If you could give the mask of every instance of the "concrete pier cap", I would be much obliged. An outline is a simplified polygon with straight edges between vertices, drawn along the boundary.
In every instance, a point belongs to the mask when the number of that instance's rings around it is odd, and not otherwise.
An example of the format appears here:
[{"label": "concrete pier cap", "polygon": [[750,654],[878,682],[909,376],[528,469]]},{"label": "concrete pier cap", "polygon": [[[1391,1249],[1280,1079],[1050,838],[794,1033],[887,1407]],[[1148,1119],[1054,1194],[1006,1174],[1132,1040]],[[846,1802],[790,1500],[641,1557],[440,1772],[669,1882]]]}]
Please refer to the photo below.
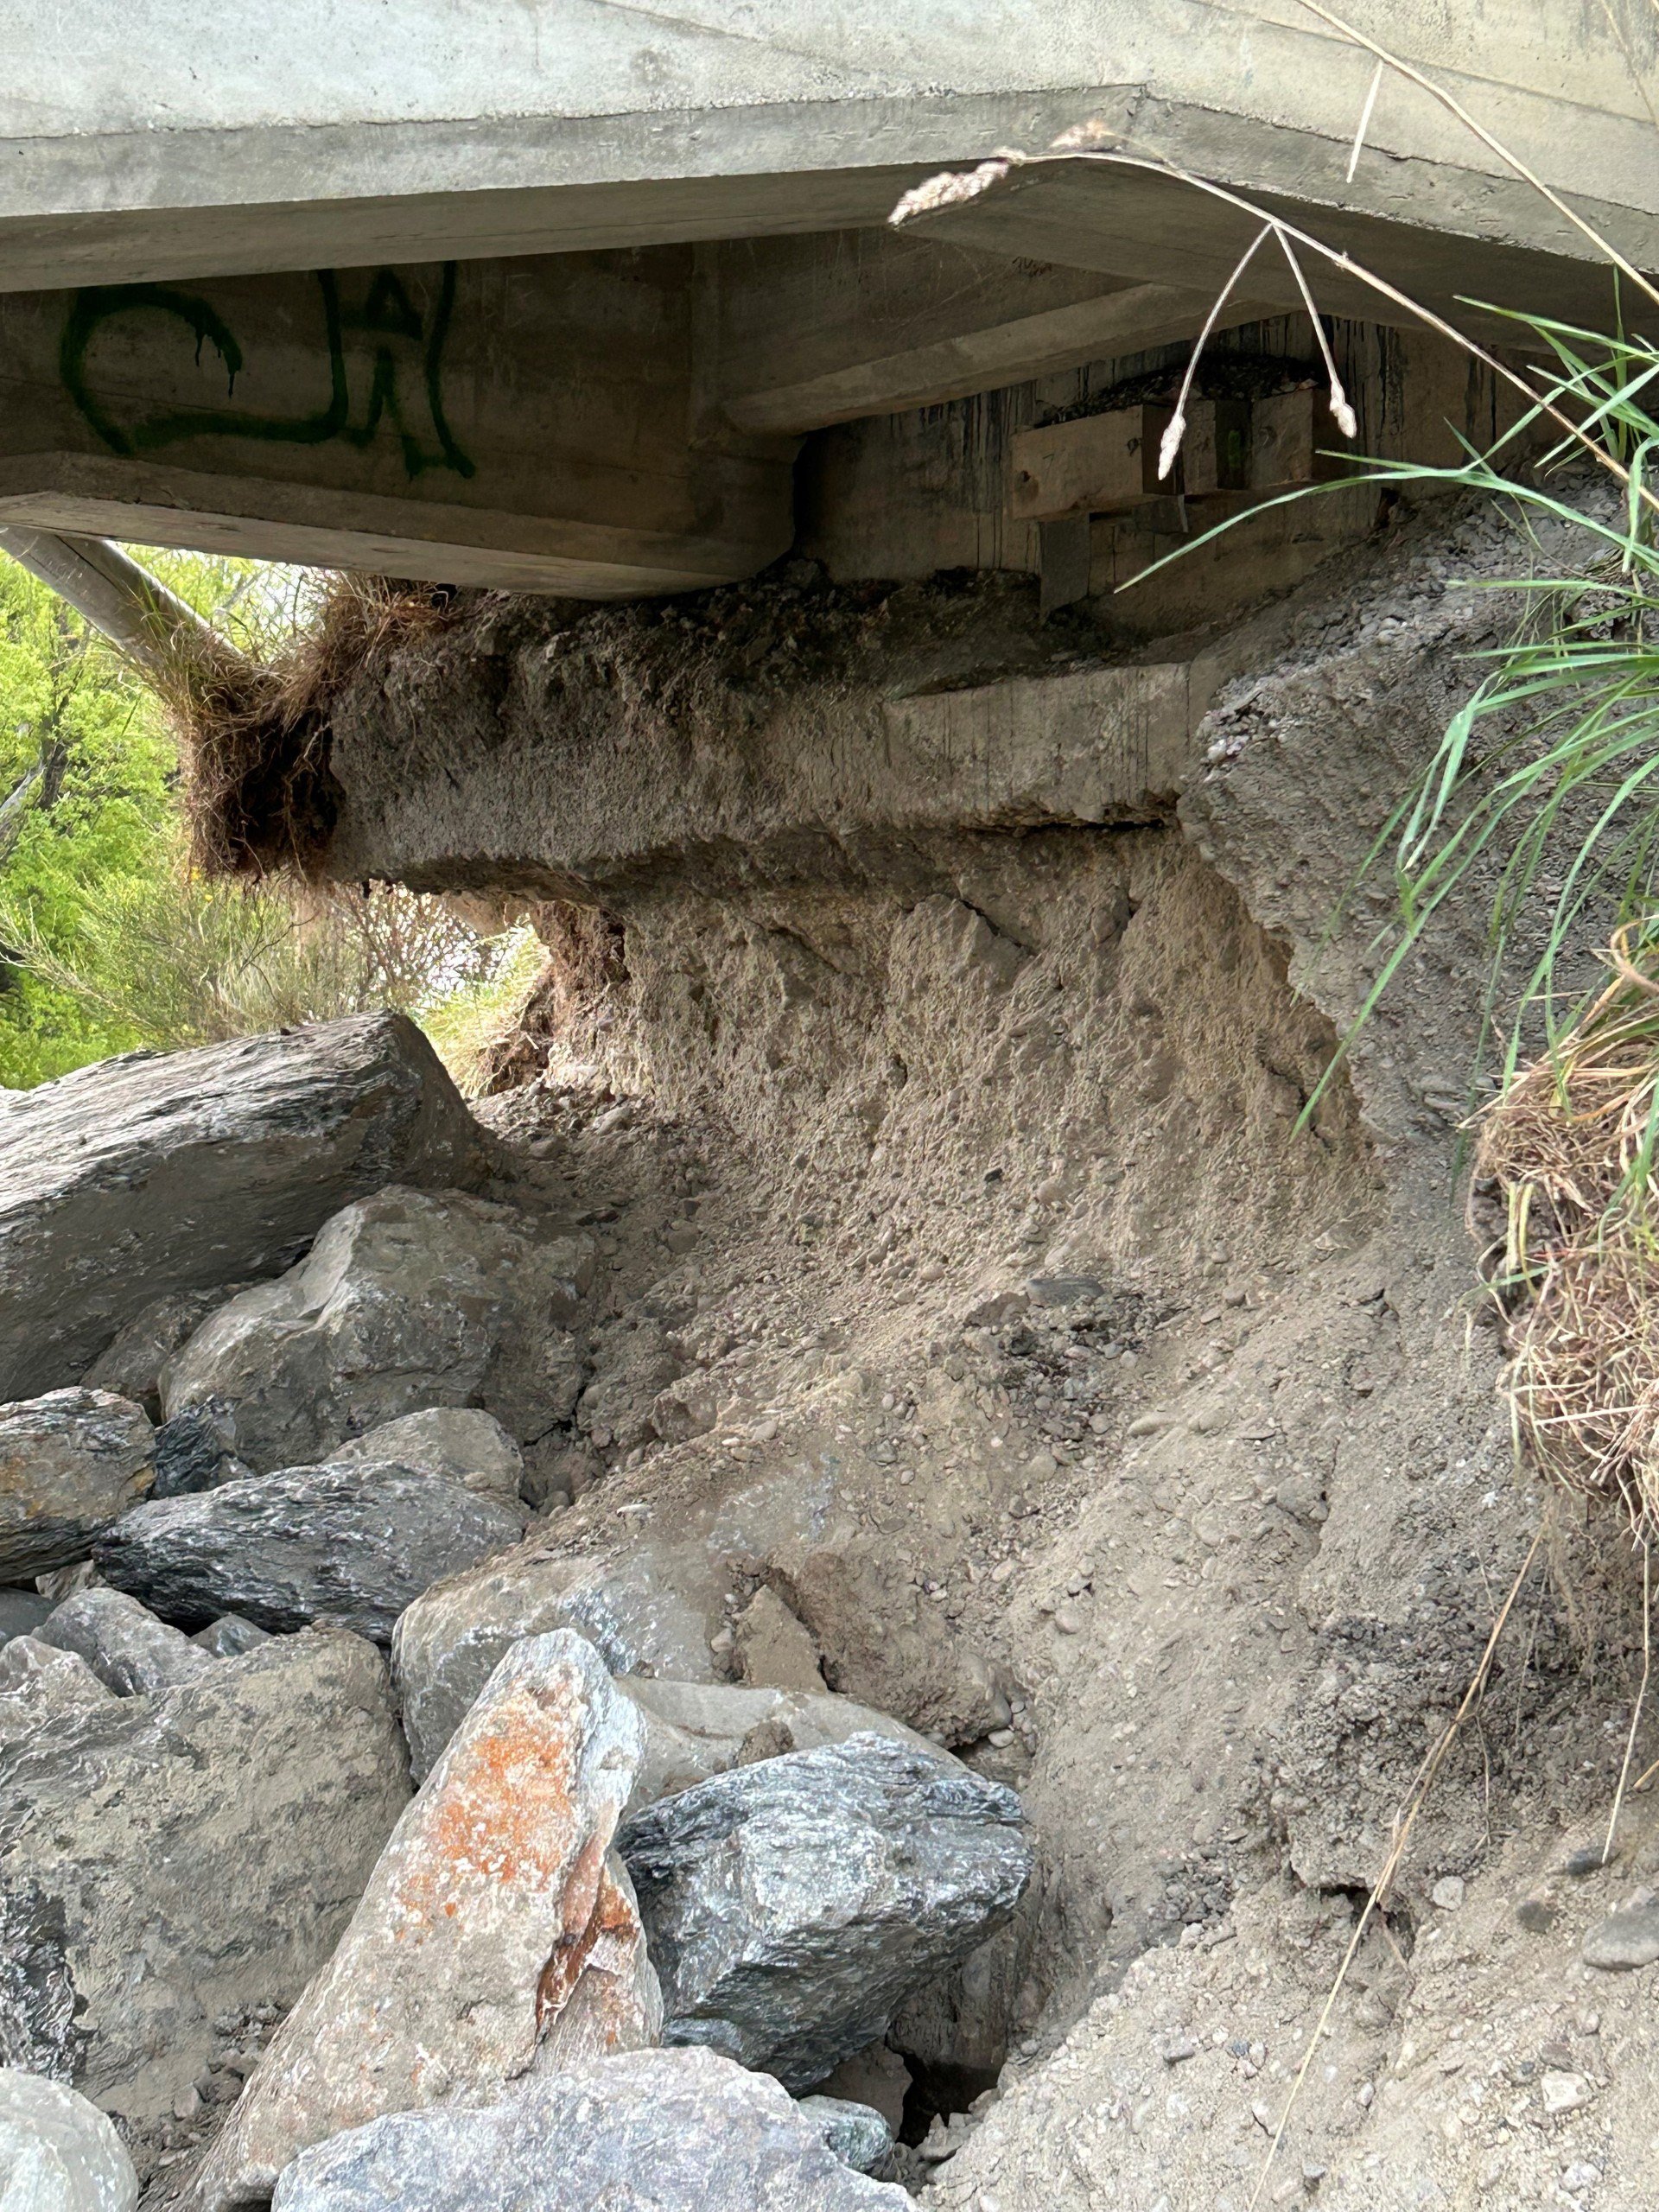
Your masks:
[{"label": "concrete pier cap", "polygon": [[[1012,439],[1191,342],[1255,223],[1168,176],[1078,163],[1014,169],[996,189],[897,232],[887,218],[907,187],[1006,146],[1036,152],[1089,117],[1117,142],[1217,181],[1303,225],[1490,340],[1514,328],[1463,300],[1597,319],[1611,297],[1606,265],[1581,231],[1420,83],[1385,68],[1354,161],[1380,43],[1449,95],[1639,265],[1659,265],[1659,16],[1634,0],[1587,10],[1575,0],[1346,0],[1355,36],[1306,0],[693,0],[647,10],[583,0],[292,0],[274,16],[160,0],[71,0],[49,12],[10,0],[0,95],[0,528],[135,539],[596,600],[682,591],[743,578],[803,545],[842,576],[950,563],[1088,574],[1103,560],[1098,507],[1038,518],[1015,512]],[[1235,344],[1290,359],[1313,344],[1293,270],[1262,252],[1220,319]],[[1348,272],[1310,268],[1320,312],[1342,320],[1356,376],[1373,334],[1411,321]],[[1376,451],[1403,439],[1413,409],[1378,389]],[[1411,342],[1435,400],[1452,378]]]}]

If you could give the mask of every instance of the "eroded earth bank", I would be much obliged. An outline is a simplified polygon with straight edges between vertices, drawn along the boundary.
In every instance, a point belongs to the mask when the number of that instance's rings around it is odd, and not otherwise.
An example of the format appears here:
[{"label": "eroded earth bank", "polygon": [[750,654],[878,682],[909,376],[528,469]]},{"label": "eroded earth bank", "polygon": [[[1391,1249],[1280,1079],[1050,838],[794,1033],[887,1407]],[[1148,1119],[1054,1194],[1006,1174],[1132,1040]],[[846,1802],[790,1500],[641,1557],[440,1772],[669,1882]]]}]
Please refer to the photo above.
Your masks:
[{"label": "eroded earth bank", "polygon": [[[1516,1467],[1459,1168],[1486,967],[1478,900],[1465,902],[1305,1114],[1370,978],[1382,899],[1344,894],[1503,615],[1461,579],[1513,573],[1527,555],[1495,515],[1402,515],[1228,640],[1217,703],[1188,720],[1214,639],[1109,651],[1079,613],[1040,624],[1025,583],[833,588],[806,563],[706,601],[604,612],[475,598],[381,644],[334,702],[325,865],[537,912],[555,959],[501,1087],[468,1114],[416,1038],[386,1022],[92,1071],[4,1108],[4,1567],[17,1637],[0,1655],[0,2050],[115,2113],[153,2202],[379,2203],[591,2205],[620,2176],[674,2205],[926,2203],[943,2212],[1245,2212],[1307,2050],[1313,2055],[1260,2200],[1351,2209],[1659,2202],[1651,1976],[1605,1931],[1659,1866],[1659,1828],[1635,1798],[1612,1866],[1596,1866],[1635,1688],[1630,1593],[1566,1515],[1319,2039],[1319,2014],[1417,1767],[1464,1694],[1539,1522],[1540,1497]],[[588,2164],[550,2179],[535,2148],[556,2128]]]}]

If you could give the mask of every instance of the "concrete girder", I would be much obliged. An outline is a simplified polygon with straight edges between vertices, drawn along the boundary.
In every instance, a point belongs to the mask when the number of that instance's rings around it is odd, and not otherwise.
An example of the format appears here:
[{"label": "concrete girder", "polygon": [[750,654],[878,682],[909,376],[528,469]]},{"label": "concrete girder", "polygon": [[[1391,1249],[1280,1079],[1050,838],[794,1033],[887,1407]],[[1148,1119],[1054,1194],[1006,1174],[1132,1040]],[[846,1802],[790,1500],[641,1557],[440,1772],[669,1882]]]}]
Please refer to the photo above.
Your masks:
[{"label": "concrete girder", "polygon": [[184,545],[446,582],[598,598],[693,588],[749,575],[785,550],[793,537],[791,468],[798,433],[826,423],[917,406],[1189,336],[1205,318],[1205,295],[906,237],[881,228],[807,238],[327,273],[0,296],[0,525]]},{"label": "concrete girder", "polygon": [[791,542],[791,442],[702,435],[696,422],[691,250],[664,247],[650,252],[223,280],[198,287],[126,285],[0,297],[0,525],[133,539],[449,582],[604,598],[694,588],[753,573]]},{"label": "concrete girder", "polygon": [[[732,241],[705,251],[700,264],[715,299],[702,327],[709,355],[704,381],[726,420],[746,431],[785,435],[925,406],[1187,338],[1203,324],[1213,292],[1156,283],[1135,283],[1014,251],[977,251],[962,243],[880,227],[811,238]],[[1247,294],[1229,302],[1223,327],[1255,320],[1266,310]]]}]

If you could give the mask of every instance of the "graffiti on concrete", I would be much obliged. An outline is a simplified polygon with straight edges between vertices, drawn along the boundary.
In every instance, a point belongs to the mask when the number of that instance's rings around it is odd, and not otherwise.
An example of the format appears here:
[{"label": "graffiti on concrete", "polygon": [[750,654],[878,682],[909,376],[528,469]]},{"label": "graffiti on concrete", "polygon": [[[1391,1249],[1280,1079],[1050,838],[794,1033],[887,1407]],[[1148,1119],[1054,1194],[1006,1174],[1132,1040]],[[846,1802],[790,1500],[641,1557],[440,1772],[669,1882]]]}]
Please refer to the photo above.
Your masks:
[{"label": "graffiti on concrete", "polygon": [[455,303],[456,264],[444,264],[435,302],[424,312],[394,271],[384,267],[372,274],[359,303],[346,304],[336,273],[319,271],[327,362],[327,398],[309,412],[295,415],[262,413],[236,407],[187,405],[133,414],[124,396],[100,388],[88,359],[94,339],[118,317],[158,315],[181,324],[194,336],[196,361],[209,346],[224,366],[228,401],[245,365],[244,349],[223,316],[208,301],[192,292],[159,283],[137,283],[88,287],[77,294],[64,327],[60,352],[60,375],[73,401],[104,442],[115,453],[132,456],[201,436],[235,436],[274,443],[321,445],[337,439],[364,449],[385,431],[397,436],[410,480],[438,467],[470,478],[476,467],[448,428],[442,399],[442,359]]}]

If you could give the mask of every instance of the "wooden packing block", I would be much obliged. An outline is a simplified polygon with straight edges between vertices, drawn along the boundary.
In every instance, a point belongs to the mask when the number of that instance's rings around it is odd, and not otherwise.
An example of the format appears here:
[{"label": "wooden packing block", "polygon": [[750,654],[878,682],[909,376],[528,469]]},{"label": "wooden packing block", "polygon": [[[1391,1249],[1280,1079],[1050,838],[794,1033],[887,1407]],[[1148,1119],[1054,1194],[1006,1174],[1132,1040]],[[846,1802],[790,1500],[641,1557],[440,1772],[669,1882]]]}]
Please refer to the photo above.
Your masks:
[{"label": "wooden packing block", "polygon": [[1132,507],[1173,490],[1173,481],[1160,485],[1157,476],[1159,447],[1172,411],[1166,407],[1142,405],[1019,433],[1012,441],[1012,513],[1015,519],[1043,522],[1079,513],[1108,512]]},{"label": "wooden packing block", "polygon": [[1204,497],[1220,493],[1249,488],[1251,481],[1251,406],[1247,399],[1199,400],[1190,404],[1181,453],[1181,488],[1188,497]]},{"label": "wooden packing block", "polygon": [[1255,399],[1251,405],[1250,441],[1250,488],[1264,492],[1305,483],[1333,480],[1348,472],[1341,454],[1332,450],[1345,443],[1323,390],[1305,389]]}]

